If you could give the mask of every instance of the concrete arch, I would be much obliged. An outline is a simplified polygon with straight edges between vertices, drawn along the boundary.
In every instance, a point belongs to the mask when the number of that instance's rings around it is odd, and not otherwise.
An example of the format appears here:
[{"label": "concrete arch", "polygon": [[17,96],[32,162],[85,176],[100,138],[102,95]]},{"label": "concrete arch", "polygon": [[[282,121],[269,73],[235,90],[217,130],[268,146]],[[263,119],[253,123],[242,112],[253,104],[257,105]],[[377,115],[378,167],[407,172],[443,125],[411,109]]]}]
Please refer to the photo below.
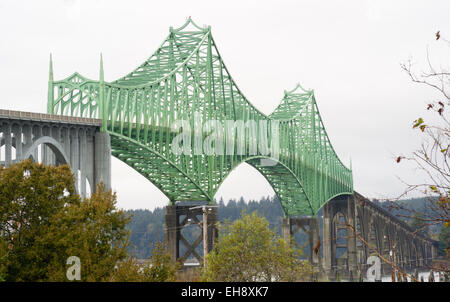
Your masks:
[{"label": "concrete arch", "polygon": [[56,162],[58,163],[69,164],[70,162],[69,158],[68,157],[65,153],[63,148],[60,143],[53,138],[54,137],[46,136],[42,136],[33,142],[33,143],[24,153],[23,158],[26,159],[32,157],[35,161],[38,159],[34,158],[35,151],[37,150],[37,149],[39,145],[43,144],[49,147],[54,153],[56,157]]}]

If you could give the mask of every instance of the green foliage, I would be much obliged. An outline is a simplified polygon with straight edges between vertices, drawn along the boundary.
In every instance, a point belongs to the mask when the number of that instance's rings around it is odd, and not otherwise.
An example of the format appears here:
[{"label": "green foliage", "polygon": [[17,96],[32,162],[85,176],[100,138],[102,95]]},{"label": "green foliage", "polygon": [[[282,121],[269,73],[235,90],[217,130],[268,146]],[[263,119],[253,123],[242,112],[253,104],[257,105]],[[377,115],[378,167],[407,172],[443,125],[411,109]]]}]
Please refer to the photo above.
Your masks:
[{"label": "green foliage", "polygon": [[305,279],[310,276],[311,272],[310,266],[306,262],[297,260],[298,252],[290,246],[270,229],[268,221],[256,213],[248,214],[242,211],[242,218],[237,220],[232,223],[228,222],[220,229],[218,242],[213,250],[207,255],[207,267],[204,269],[202,279],[206,281],[244,282],[259,281],[295,281]]},{"label": "green foliage", "polygon": [[177,271],[181,268],[180,264],[172,260],[169,253],[166,251],[161,243],[157,243],[151,257],[142,264],[139,264],[136,258],[128,257],[117,265],[117,268],[112,276],[111,275],[110,281],[128,282],[171,282],[177,280]]},{"label": "green foliage", "polygon": [[44,280],[47,276],[45,266],[52,260],[52,256],[55,252],[55,247],[42,247],[36,241],[43,236],[48,236],[47,231],[52,216],[57,214],[64,205],[80,204],[79,198],[75,193],[71,172],[69,166],[51,167],[40,165],[27,161],[12,165],[8,168],[0,167],[0,232],[1,236],[8,246],[9,251],[6,263],[6,280],[11,281],[33,281]]},{"label": "green foliage", "polygon": [[6,281],[4,277],[6,272],[6,262],[8,254],[8,251],[6,242],[1,236],[0,238],[0,282]]},{"label": "green foliage", "polygon": [[109,191],[105,192],[103,185],[99,186],[91,198],[81,201],[79,196],[75,194],[74,179],[69,166],[46,166],[26,160],[6,168],[0,166],[0,236],[7,248],[7,258],[0,263],[0,270],[3,266],[6,281],[66,281],[67,257],[76,256],[81,259],[81,281],[101,281],[106,279],[112,271],[117,261],[125,258],[128,245],[126,224],[129,220],[125,212],[115,209],[116,195]]},{"label": "green foliage", "polygon": [[[108,279],[118,261],[126,257],[129,244],[128,237],[128,232],[125,227],[130,219],[124,211],[115,209],[116,195],[110,191],[105,191],[101,184],[91,198],[83,200],[79,205],[66,207],[57,215],[53,217],[46,236],[39,238],[44,249],[51,242],[58,244],[60,250],[48,267],[51,272],[50,281],[66,281],[66,267],[61,265],[69,256],[74,255],[80,257],[82,266],[81,275],[82,281],[103,281]],[[59,241],[54,240],[55,233],[58,237]]]},{"label": "green foliage", "polygon": [[144,269],[144,274],[148,276],[149,280],[158,282],[171,281],[176,281],[176,276],[177,270],[181,268],[180,265],[172,260],[170,254],[165,250],[163,244],[157,244],[153,253],[149,260],[149,264]]},{"label": "green foliage", "polygon": [[128,257],[122,261],[118,263],[113,274],[111,274],[109,281],[114,282],[142,282],[146,281],[143,273],[142,272],[141,267],[138,262],[136,258]]}]

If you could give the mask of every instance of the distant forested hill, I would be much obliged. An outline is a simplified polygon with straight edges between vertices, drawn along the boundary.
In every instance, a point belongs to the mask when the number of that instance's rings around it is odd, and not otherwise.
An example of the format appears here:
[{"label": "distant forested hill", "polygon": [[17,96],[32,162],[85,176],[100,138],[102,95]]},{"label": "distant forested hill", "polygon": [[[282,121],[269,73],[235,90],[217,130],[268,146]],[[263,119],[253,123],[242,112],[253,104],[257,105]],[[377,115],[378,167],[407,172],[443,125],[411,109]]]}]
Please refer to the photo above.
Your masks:
[{"label": "distant forested hill", "polygon": [[[430,201],[425,198],[413,198],[411,199],[403,200],[395,202],[387,201],[381,202],[377,200],[372,200],[372,201],[400,219],[408,223],[414,227],[411,217],[414,216],[414,212],[424,213],[432,216],[434,214],[430,208]],[[441,225],[436,225],[426,230],[430,235],[439,233]]]},{"label": "distant forested hill", "polygon": [[[127,228],[131,231],[130,240],[133,247],[132,253],[139,258],[145,258],[149,257],[156,243],[164,241],[164,222],[165,208],[157,208],[153,211],[147,210],[132,210],[128,211],[133,217]],[[271,227],[277,234],[281,235],[281,221],[283,214],[281,205],[277,197],[265,197],[258,201],[250,200],[247,204],[242,197],[237,201],[233,199],[225,203],[222,199],[217,202],[218,208],[219,221],[223,222],[227,219],[233,221],[239,218],[243,209],[248,213],[255,211],[264,216],[269,222]],[[182,231],[184,236],[191,241],[201,234],[201,228],[196,225],[191,225]],[[426,211],[426,200],[418,198],[403,201],[403,203],[416,209]],[[306,247],[306,235],[302,232],[295,235],[295,240],[301,246]],[[407,216],[407,211],[398,210],[391,208],[390,212],[394,215],[402,214]],[[381,202],[374,199],[374,202],[387,210],[389,207],[389,202]],[[436,233],[440,232],[440,227],[436,227],[429,231]],[[203,250],[200,248],[196,251],[201,255]],[[318,215],[320,217],[323,213],[320,211]],[[406,220],[404,217],[399,219]]]},{"label": "distant forested hill", "polygon": [[[134,248],[133,252],[136,257],[141,258],[145,258],[149,257],[156,243],[164,241],[164,222],[165,208],[157,208],[153,211],[147,210],[130,210],[127,212],[133,215],[132,221],[128,224],[128,228],[131,232],[130,239],[131,243]],[[237,201],[234,199],[228,201],[226,205],[222,198],[218,203],[218,218],[221,223],[228,219],[232,221],[239,219],[243,210],[249,213],[256,211],[267,218],[271,228],[279,234],[281,233],[281,219],[283,216],[281,205],[276,197],[267,197],[257,201],[249,201],[247,204],[242,197]],[[194,239],[201,233],[201,229],[196,224],[183,229],[183,235],[190,240]],[[202,254],[201,249],[198,249],[199,254]]]}]

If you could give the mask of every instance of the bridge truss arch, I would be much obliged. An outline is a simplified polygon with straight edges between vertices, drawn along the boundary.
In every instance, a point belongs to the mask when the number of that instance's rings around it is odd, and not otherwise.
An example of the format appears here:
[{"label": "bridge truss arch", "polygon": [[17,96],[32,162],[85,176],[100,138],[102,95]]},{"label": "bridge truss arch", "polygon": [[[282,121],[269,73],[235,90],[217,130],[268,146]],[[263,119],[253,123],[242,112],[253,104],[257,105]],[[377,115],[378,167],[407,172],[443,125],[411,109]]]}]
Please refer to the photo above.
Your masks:
[{"label": "bridge truss arch", "polygon": [[[299,85],[290,91],[285,91],[280,104],[271,115],[265,115],[251,104],[236,84],[224,63],[211,32],[211,27],[200,27],[189,18],[184,25],[178,28],[170,28],[169,34],[158,49],[143,63],[130,73],[112,82],[104,81],[103,62],[101,58],[99,80],[91,80],[76,72],[62,81],[53,80],[53,66],[50,60],[50,70],[47,111],[52,114],[97,118],[102,120],[102,131],[110,134],[112,154],[132,167],[158,187],[170,200],[172,204],[178,201],[207,201],[211,203],[220,185],[233,169],[243,162],[247,162],[260,171],[272,185],[280,200],[286,215],[315,215],[326,202],[336,196],[353,193],[352,171],[341,162],[331,144],[320,116],[313,91],[304,89]],[[196,152],[198,145],[194,140],[189,144],[194,153],[173,154],[173,139],[189,125],[192,137],[200,137],[200,146],[213,135],[214,153]],[[256,162],[255,156],[275,158],[276,167],[264,167]],[[233,128],[232,133],[216,129],[225,126],[228,121],[245,125],[244,131]],[[174,125],[180,120],[185,122],[184,126],[174,129]],[[212,120],[222,126],[216,128],[211,125]],[[229,150],[227,143],[233,145]]]}]

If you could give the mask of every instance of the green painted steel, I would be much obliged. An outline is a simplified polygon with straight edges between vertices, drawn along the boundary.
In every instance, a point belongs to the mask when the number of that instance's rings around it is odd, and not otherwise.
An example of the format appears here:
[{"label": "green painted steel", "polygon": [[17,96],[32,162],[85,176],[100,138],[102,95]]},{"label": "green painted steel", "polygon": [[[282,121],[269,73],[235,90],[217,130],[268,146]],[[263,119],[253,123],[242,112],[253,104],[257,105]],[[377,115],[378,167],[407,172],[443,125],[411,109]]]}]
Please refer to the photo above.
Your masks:
[{"label": "green painted steel", "polygon": [[[352,171],[341,162],[330,143],[319,113],[313,91],[305,90],[299,85],[291,91],[286,91],[280,104],[273,113],[267,116],[254,107],[246,98],[233,80],[220,55],[211,33],[211,27],[199,27],[189,18],[184,25],[177,29],[171,28],[168,36],[152,56],[129,74],[113,82],[104,82],[103,62],[101,58],[99,80],[92,80],[75,73],[63,80],[54,81],[51,58],[48,97],[48,113],[102,119],[102,131],[108,132],[111,137],[112,154],[136,170],[160,189],[170,200],[172,204],[178,201],[207,201],[212,204],[215,194],[224,180],[234,168],[245,162],[259,170],[273,187],[287,216],[315,215],[324,204],[335,196],[353,193]],[[203,122],[214,120],[224,123],[228,121],[255,121],[256,128],[247,127],[241,135],[235,134],[213,137],[223,141],[223,152],[173,153],[172,142],[179,131],[174,131],[173,126],[179,120],[186,120],[194,136],[200,131],[200,139],[205,140],[210,133],[199,127],[199,117]],[[238,137],[245,142],[244,152],[237,152],[239,147]],[[270,143],[273,153],[258,152]],[[194,140],[188,143],[193,151],[198,147]],[[266,157],[276,161],[276,165],[267,165]],[[276,148],[275,139],[278,139],[279,153],[275,158]],[[231,153],[225,150],[231,140]],[[214,146],[221,146],[216,140]]]}]

